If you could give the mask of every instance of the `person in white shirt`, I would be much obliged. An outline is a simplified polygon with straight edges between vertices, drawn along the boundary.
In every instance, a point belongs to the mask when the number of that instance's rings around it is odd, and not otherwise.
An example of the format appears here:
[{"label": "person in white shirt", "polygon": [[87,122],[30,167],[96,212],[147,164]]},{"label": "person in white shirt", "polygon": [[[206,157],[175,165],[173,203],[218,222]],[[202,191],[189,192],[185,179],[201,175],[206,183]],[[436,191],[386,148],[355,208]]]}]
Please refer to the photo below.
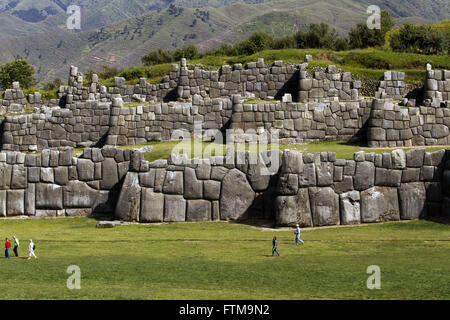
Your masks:
[{"label": "person in white shirt", "polygon": [[295,241],[297,246],[300,241],[303,245],[304,243],[304,241],[300,239],[300,235],[301,233],[299,225],[297,223],[296,228],[296,232],[295,230],[296,237]]},{"label": "person in white shirt", "polygon": [[19,240],[16,236],[13,236],[14,240],[14,246],[13,250],[16,257],[18,257]]},{"label": "person in white shirt", "polygon": [[37,257],[34,252],[34,249],[35,247],[33,242],[31,238],[30,240],[29,249],[29,255],[28,259],[31,259],[32,255],[36,260]]}]

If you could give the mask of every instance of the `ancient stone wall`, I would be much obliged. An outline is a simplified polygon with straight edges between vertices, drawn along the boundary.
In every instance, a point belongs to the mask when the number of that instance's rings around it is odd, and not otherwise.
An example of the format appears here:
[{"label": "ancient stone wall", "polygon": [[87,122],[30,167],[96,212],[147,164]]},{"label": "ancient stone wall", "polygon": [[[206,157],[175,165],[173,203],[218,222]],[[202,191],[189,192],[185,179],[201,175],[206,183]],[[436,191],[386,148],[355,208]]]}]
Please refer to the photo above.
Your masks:
[{"label": "ancient stone wall", "polygon": [[86,148],[79,158],[73,157],[73,148],[65,147],[58,150],[43,150],[41,154],[28,154],[10,151],[0,153],[0,216],[13,216],[24,215],[42,217],[86,215],[103,212],[113,212],[121,182],[136,158],[140,161],[141,157],[134,155],[138,153],[131,150],[120,150],[110,147],[100,148]]},{"label": "ancient stone wall", "polygon": [[350,72],[344,72],[333,65],[327,67],[325,71],[317,71],[310,75],[306,70],[302,69],[299,70],[299,86],[298,101],[302,102],[311,101],[324,102],[322,101],[339,100],[343,101],[348,100],[358,100],[359,95],[358,91],[361,87],[362,83],[358,80],[353,81],[352,76]]},{"label": "ancient stone wall", "polygon": [[365,100],[350,102],[342,102],[336,101],[324,103],[312,102],[307,103],[285,102],[246,104],[241,101],[233,104],[233,111],[230,126],[231,129],[236,129],[261,131],[261,128],[268,131],[274,129],[279,130],[279,137],[288,142],[310,142],[328,140],[346,140],[358,137],[362,139],[365,137],[365,124],[369,118],[371,107],[371,101]]},{"label": "ancient stone wall", "polygon": [[[234,153],[233,161],[229,161],[230,153],[225,157],[212,157],[206,161],[198,163],[191,159],[176,157],[155,161],[136,171],[129,171],[125,179],[115,211],[116,218],[132,221],[153,222],[232,220],[241,220],[259,218],[274,219],[277,225],[325,226],[414,219],[450,215],[450,168],[446,160],[450,158],[445,150],[429,153],[422,149],[405,152],[399,148],[391,153],[378,154],[359,152],[354,154],[354,160],[337,159],[334,151],[315,154],[304,154],[294,151],[277,152],[269,151],[253,157],[248,152]],[[269,168],[267,174],[260,174],[263,167]],[[274,159],[280,160],[275,166]]]},{"label": "ancient stone wall", "polygon": [[171,140],[173,133],[177,130],[182,130],[191,135],[194,133],[194,126],[195,122],[201,122],[200,134],[206,130],[211,129],[215,129],[219,130],[226,125],[231,116],[231,101],[227,99],[201,99],[200,95],[195,94],[193,98],[193,102],[180,102],[158,103],[143,106],[131,107],[121,107],[121,103],[116,104],[113,101],[111,113],[111,128],[105,143],[115,145],[138,144],[153,141]]},{"label": "ancient stone wall", "polygon": [[2,150],[32,151],[63,146],[70,146],[74,147],[85,146],[89,146],[97,144],[103,136],[107,134],[110,128],[110,103],[103,103],[96,101],[79,101],[71,104],[67,104],[65,108],[44,108],[38,113],[28,115],[14,116],[6,116],[3,123]]},{"label": "ancient stone wall", "polygon": [[439,107],[441,102],[450,100],[450,70],[433,70],[429,68],[426,73],[426,77],[424,89],[424,99],[430,99],[433,107]]},{"label": "ancient stone wall", "polygon": [[420,107],[401,107],[398,103],[394,103],[392,99],[373,99],[372,106],[368,123],[367,138],[369,147],[385,147],[408,146],[437,145],[450,145],[450,134],[449,130],[450,122],[450,108]]},{"label": "ancient stone wall", "polygon": [[406,86],[404,81],[405,79],[405,72],[389,71],[384,72],[384,80],[380,82],[378,90],[375,94],[375,98],[395,98],[400,99],[404,97],[405,95]]}]

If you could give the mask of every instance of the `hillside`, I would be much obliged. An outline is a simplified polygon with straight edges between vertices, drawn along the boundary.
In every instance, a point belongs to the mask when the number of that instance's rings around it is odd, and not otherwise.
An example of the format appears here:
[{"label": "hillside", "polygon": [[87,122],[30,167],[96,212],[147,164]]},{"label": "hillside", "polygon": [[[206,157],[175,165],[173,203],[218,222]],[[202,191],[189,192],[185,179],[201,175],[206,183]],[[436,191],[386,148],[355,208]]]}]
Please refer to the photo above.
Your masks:
[{"label": "hillside", "polygon": [[[300,0],[277,0],[265,2],[260,0],[239,1],[235,0],[196,1],[176,0],[172,1],[146,0],[118,0],[110,1],[102,0],[76,1],[62,0],[45,0],[37,2],[30,0],[18,0],[10,1],[0,0],[0,22],[2,47],[0,51],[0,64],[8,61],[17,56],[25,57],[36,69],[36,78],[42,82],[58,77],[66,78],[69,65],[78,65],[83,72],[89,69],[99,70],[102,65],[110,65],[122,68],[140,64],[141,57],[150,51],[158,48],[173,49],[193,42],[202,50],[216,47],[224,43],[231,43],[244,38],[255,31],[265,31],[274,36],[289,34],[300,29],[306,29],[310,23],[326,22],[336,28],[339,33],[344,34],[357,23],[367,19],[366,9],[370,1],[364,0],[332,0],[328,1]],[[399,1],[371,1],[370,4],[378,4],[383,8],[389,8],[398,23],[409,22],[418,22],[422,23],[438,21],[449,14],[448,2],[439,0],[427,1]],[[69,4],[82,4],[82,30],[78,32],[70,31],[65,28],[66,9]],[[208,5],[206,8],[195,8]],[[176,7],[170,4],[181,5]]]}]

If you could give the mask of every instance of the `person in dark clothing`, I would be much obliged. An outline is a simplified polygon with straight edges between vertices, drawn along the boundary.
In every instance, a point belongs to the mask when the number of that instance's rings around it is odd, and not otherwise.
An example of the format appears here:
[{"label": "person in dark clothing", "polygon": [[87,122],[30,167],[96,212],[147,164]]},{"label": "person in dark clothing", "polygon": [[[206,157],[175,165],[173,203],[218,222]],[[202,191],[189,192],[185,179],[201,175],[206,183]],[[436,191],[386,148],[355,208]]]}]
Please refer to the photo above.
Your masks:
[{"label": "person in dark clothing", "polygon": [[14,246],[13,250],[16,257],[18,257],[19,240],[16,236],[13,236],[14,240]]},{"label": "person in dark clothing", "polygon": [[275,251],[278,255],[279,257],[280,255],[278,251],[277,252],[277,247],[278,241],[275,235],[273,238],[272,244],[273,244],[272,252],[272,256],[274,256]]}]

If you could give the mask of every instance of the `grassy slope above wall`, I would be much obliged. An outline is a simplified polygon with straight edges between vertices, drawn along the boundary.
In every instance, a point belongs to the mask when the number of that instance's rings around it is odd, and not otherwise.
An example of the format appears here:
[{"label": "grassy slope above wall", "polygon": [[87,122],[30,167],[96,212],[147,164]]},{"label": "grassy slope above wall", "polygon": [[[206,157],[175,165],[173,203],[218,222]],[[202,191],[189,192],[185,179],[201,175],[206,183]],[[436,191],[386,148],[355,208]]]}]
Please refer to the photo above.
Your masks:
[{"label": "grassy slope above wall", "polygon": [[[217,56],[209,56],[194,60],[188,60],[188,64],[212,68],[218,68],[224,64],[245,63],[255,61],[259,58],[264,58],[266,63],[271,63],[276,60],[281,60],[292,63],[303,63],[305,55],[309,54],[313,55],[314,61],[308,64],[311,67],[317,66],[324,67],[333,64],[346,71],[349,71],[358,76],[376,80],[382,80],[384,71],[389,70],[403,71],[406,72],[406,82],[412,84],[422,84],[425,78],[426,64],[430,63],[434,69],[450,69],[450,60],[449,56],[443,56],[427,55],[404,53],[397,53],[374,49],[367,49],[344,51],[332,51],[321,49],[284,49],[280,50],[266,50],[250,56],[239,56],[235,57]],[[157,83],[161,81],[164,75],[170,72],[172,63],[167,63],[158,65],[150,66],[150,72],[151,76],[148,80],[152,83]],[[114,85],[114,78],[102,79],[104,84],[110,85]],[[149,67],[141,66],[132,69],[141,69],[143,74],[147,73]],[[127,83],[132,84],[137,83],[138,79],[129,78]]]}]

